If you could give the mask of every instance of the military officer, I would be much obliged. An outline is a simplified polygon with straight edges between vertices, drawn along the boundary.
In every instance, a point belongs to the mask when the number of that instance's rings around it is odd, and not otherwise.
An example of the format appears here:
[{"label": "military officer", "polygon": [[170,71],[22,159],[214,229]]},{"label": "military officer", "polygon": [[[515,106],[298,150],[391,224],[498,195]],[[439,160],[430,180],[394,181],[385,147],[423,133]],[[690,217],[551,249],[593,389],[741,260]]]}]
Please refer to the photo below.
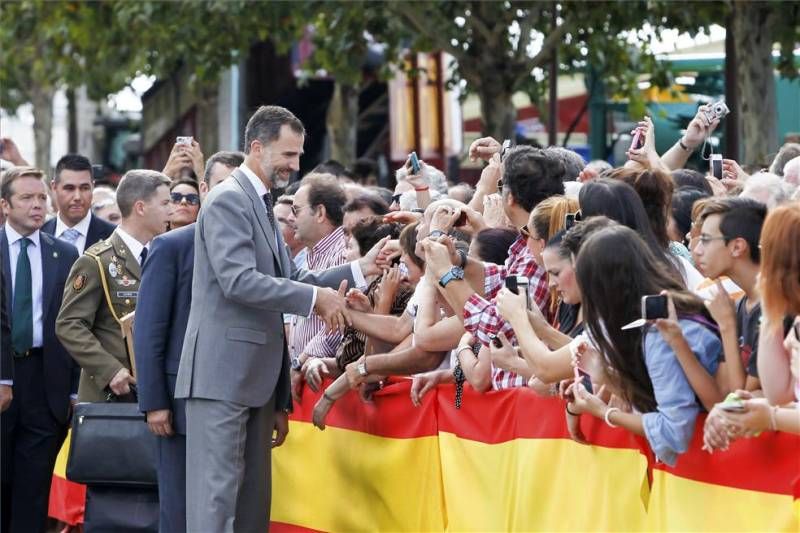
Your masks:
[{"label": "military officer", "polygon": [[166,230],[170,212],[169,179],[159,172],[147,170],[130,170],[121,180],[117,190],[117,200],[123,220],[109,238],[90,247],[74,264],[65,288],[63,302],[56,323],[56,332],[63,345],[82,369],[78,393],[78,401],[91,402],[106,401],[109,392],[121,397],[130,393],[130,385],[135,383],[121,330],[120,318],[135,310],[142,263],[147,253],[147,245],[151,239]]}]

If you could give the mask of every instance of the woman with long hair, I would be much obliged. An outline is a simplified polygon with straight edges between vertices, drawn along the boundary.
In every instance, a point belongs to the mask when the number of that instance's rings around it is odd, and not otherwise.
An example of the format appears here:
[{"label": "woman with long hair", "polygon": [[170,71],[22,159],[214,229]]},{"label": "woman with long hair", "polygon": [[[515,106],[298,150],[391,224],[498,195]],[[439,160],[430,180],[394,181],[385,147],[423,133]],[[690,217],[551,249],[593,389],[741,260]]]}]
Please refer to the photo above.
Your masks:
[{"label": "woman with long hair", "polygon": [[[572,386],[574,399],[567,409],[574,413],[589,413],[606,421],[609,425],[623,427],[646,438],[658,459],[673,466],[678,455],[687,449],[700,408],[693,388],[682,366],[676,349],[692,351],[709,380],[714,375],[722,352],[721,344],[701,300],[689,292],[641,237],[628,227],[610,227],[593,234],[583,245],[576,261],[577,278],[583,297],[584,320],[589,337],[604,359],[606,381],[611,391],[630,408],[630,413],[608,406],[599,395],[591,394],[579,381]],[[641,297],[661,294],[666,291],[671,296],[681,334],[678,339],[666,339],[661,330],[648,323],[641,327],[630,327],[631,323],[641,318]]]}]

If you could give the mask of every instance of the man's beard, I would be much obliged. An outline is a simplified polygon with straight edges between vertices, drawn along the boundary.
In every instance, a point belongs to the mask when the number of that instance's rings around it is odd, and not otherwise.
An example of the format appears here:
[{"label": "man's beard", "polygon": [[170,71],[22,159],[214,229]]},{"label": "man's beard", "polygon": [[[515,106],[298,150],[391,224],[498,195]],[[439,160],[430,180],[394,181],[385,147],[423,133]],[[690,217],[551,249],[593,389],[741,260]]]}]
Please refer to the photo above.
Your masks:
[{"label": "man's beard", "polygon": [[280,174],[282,169],[274,169],[270,178],[273,188],[279,189],[283,189],[287,187],[291,178],[291,169],[288,178],[282,178]]}]

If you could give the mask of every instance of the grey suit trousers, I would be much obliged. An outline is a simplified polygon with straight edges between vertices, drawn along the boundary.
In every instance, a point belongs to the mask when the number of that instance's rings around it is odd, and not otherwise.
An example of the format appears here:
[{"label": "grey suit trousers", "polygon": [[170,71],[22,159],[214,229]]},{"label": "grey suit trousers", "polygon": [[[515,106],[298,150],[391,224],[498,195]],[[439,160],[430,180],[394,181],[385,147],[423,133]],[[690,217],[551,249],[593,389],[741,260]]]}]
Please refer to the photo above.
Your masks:
[{"label": "grey suit trousers", "polygon": [[271,500],[271,451],[275,414],[274,394],[265,406],[254,408],[226,401],[189,398],[186,403],[187,440],[186,449],[186,464],[187,532],[192,533],[252,532],[263,533],[268,531]]}]

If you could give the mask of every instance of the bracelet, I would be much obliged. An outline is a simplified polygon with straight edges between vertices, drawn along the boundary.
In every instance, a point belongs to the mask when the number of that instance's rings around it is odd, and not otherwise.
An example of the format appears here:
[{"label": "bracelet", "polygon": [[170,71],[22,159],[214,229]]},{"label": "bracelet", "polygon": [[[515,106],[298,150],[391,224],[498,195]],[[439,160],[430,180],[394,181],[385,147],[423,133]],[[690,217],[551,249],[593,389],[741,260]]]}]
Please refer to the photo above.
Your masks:
[{"label": "bracelet", "polygon": [[467,262],[467,253],[463,250],[458,250],[457,252],[461,259],[460,265],[459,265],[463,270],[466,266]]},{"label": "bracelet", "polygon": [[769,413],[770,417],[770,429],[773,431],[777,431],[777,422],[776,418],[778,409],[778,406],[771,406],[770,409]]},{"label": "bracelet", "polygon": [[429,190],[429,186],[423,186],[425,187],[416,188],[415,186],[414,190],[417,192],[421,192]]},{"label": "bracelet", "polygon": [[461,352],[465,351],[463,350],[468,350],[472,351],[473,350],[472,346],[468,345],[463,346],[459,347],[456,350],[456,358],[458,361],[458,358]]},{"label": "bracelet", "polygon": [[441,230],[434,230],[430,231],[429,236],[431,238],[436,238],[447,235],[447,233]]},{"label": "bracelet", "polygon": [[678,141],[679,146],[685,151],[689,152],[693,152],[694,150],[685,145],[682,138]]},{"label": "bracelet", "polygon": [[620,412],[620,409],[619,409],[615,407],[610,407],[612,408],[607,409],[604,415],[604,419],[606,424],[611,427],[614,428],[619,427],[611,422],[609,417],[612,412]]},{"label": "bracelet", "polygon": [[578,413],[574,413],[569,410],[569,405],[568,402],[565,406],[565,410],[568,415],[576,417],[580,415]]}]

